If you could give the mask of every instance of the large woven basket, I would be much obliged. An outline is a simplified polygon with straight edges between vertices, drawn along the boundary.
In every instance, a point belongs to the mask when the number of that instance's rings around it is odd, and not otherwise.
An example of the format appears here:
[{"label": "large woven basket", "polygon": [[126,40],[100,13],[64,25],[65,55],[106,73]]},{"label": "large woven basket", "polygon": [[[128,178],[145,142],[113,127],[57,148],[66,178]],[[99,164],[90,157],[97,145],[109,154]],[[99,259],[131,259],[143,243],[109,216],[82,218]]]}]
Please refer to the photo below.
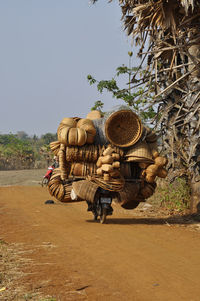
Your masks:
[{"label": "large woven basket", "polygon": [[88,145],[88,144],[81,147],[75,146],[74,147],[70,146],[66,148],[66,158],[67,162],[88,162],[86,163],[92,162],[96,162],[98,159],[103,148],[99,145]]},{"label": "large woven basket", "polygon": [[154,162],[153,160],[151,151],[148,144],[144,141],[139,141],[138,143],[131,147],[125,152],[124,156],[126,161],[132,162],[130,161],[143,162],[150,162],[148,163]]},{"label": "large woven basket", "polygon": [[140,187],[140,183],[134,182],[125,182],[125,183],[124,187],[122,191],[120,191],[121,203],[122,204],[126,203],[133,200],[137,200]]},{"label": "large woven basket", "polygon": [[71,166],[70,175],[73,176],[84,176],[82,177],[89,175],[95,174],[97,168],[95,163],[91,163],[77,162],[76,163],[72,163]]},{"label": "large woven basket", "polygon": [[94,201],[95,195],[97,191],[98,187],[98,185],[94,183],[87,180],[83,180],[79,181],[73,182],[72,187],[77,195],[77,196],[83,200],[86,200],[92,202]]},{"label": "large woven basket", "polygon": [[136,182],[125,182],[125,184],[123,190],[119,192],[121,200],[120,205],[125,209],[132,209],[136,208],[139,204],[140,200],[139,198],[139,194],[140,184]]},{"label": "large woven basket", "polygon": [[110,117],[106,120],[105,127],[105,133],[106,137],[109,141],[111,143],[114,145],[121,147],[128,147],[135,144],[140,138],[142,134],[142,127],[141,122],[139,118],[135,113],[130,110],[120,110],[110,115]]}]

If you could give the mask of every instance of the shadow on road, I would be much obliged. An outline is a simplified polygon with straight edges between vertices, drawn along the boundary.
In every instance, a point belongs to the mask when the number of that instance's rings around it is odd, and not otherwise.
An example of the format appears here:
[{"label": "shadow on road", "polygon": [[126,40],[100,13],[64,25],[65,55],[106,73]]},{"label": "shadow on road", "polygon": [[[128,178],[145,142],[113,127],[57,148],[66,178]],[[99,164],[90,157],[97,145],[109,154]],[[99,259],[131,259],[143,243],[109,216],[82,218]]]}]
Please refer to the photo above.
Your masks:
[{"label": "shadow on road", "polygon": [[[128,225],[135,224],[164,225],[168,224],[168,225],[172,224],[176,225],[175,224],[183,225],[196,224],[200,223],[200,215],[189,215],[179,216],[173,215],[175,216],[159,218],[146,217],[139,218],[141,217],[123,218],[116,218],[108,217],[106,221],[106,224],[113,224]],[[91,219],[92,220],[87,220],[85,221],[91,223],[95,223],[97,222]]]}]

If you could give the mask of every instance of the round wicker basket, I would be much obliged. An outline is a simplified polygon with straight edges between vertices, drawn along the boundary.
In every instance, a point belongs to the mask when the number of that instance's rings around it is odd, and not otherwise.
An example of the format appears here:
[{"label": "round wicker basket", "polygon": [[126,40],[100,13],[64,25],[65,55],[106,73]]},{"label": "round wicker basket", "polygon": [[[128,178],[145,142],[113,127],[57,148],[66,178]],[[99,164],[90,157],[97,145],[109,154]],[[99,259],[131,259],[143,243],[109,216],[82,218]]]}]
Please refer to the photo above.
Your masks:
[{"label": "round wicker basket", "polygon": [[97,110],[94,110],[88,113],[86,118],[92,120],[93,120],[101,118],[101,112]]},{"label": "round wicker basket", "polygon": [[130,110],[120,110],[110,115],[105,124],[105,133],[106,137],[113,145],[121,147],[128,147],[135,144],[140,138],[142,134],[142,126],[141,122],[139,118],[135,113]]}]

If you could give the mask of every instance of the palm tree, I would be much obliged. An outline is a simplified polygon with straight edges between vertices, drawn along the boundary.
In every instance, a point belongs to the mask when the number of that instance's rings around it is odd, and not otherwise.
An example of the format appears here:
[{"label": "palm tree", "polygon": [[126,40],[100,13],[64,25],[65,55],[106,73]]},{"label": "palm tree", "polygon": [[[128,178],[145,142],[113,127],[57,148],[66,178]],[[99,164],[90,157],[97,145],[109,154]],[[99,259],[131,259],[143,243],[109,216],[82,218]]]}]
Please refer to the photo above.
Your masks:
[{"label": "palm tree", "polygon": [[151,105],[158,104],[157,121],[157,125],[160,125],[162,136],[164,149],[168,155],[169,159],[169,167],[172,177],[184,175],[186,176],[191,187],[191,211],[195,212],[198,205],[200,198],[200,0],[119,0],[119,5],[121,6],[123,23],[128,35],[132,36],[135,43],[139,48],[138,55],[141,59],[141,66],[146,64],[146,75],[141,80],[141,85],[151,86],[154,81],[154,90],[155,96]]}]

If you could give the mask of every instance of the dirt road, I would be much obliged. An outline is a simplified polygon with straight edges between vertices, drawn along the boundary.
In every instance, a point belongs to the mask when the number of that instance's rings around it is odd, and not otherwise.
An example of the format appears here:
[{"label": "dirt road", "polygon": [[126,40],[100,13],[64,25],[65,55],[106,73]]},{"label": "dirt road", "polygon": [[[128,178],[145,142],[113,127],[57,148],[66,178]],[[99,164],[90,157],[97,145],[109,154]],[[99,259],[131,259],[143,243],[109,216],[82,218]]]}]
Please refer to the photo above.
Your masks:
[{"label": "dirt road", "polygon": [[[24,274],[21,281],[27,290],[40,291],[62,301],[68,300],[113,301],[117,300],[146,301],[200,301],[200,287],[199,283],[200,273],[200,232],[191,230],[181,226],[178,221],[170,224],[166,218],[138,217],[131,211],[126,211],[114,205],[114,215],[108,218],[108,223],[103,225],[92,221],[92,214],[87,212],[85,203],[64,204],[59,202],[51,205],[43,204],[50,197],[46,189],[39,186],[32,187],[20,186],[12,186],[8,187],[0,187],[0,238],[10,243],[18,243],[24,251],[23,255],[29,262],[23,268]],[[0,293],[0,300],[9,300],[2,298]]]}]

